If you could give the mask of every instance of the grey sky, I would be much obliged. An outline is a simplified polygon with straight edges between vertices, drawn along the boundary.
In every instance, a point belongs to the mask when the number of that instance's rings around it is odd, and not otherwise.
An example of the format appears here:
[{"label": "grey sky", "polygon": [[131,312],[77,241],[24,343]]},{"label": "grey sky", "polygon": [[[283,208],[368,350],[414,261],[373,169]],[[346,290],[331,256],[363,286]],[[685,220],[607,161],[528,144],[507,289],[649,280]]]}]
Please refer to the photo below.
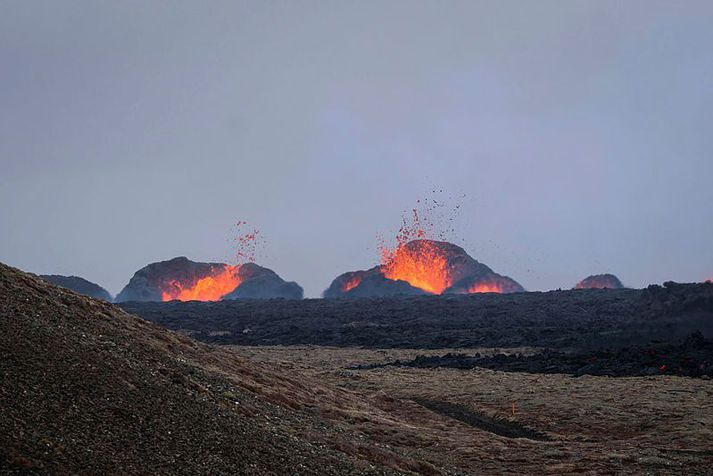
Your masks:
[{"label": "grey sky", "polygon": [[33,272],[81,275],[117,293],[136,270],[148,263],[182,255],[198,260],[225,260],[230,254],[230,225],[243,218],[261,229],[266,241],[260,263],[303,285],[308,296],[316,296],[341,272],[369,267],[377,263],[375,235],[395,232],[403,212],[436,187],[453,196],[465,194],[458,229],[461,243],[476,259],[536,290],[571,286],[587,274],[612,271],[631,287],[667,280],[696,281],[713,276],[713,1],[674,1],[334,1],[14,1],[0,0],[0,260]]}]

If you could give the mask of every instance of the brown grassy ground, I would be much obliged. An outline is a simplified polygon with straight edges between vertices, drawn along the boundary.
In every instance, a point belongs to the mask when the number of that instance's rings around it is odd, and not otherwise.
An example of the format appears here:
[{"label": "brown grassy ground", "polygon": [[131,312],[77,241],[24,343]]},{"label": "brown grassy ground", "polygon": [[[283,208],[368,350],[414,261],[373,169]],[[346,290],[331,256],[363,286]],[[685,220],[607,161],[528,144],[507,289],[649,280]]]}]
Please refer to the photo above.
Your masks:
[{"label": "brown grassy ground", "polygon": [[[238,354],[312,377],[367,396],[398,419],[398,424],[375,428],[372,421],[355,424],[375,441],[382,441],[397,449],[419,448],[421,456],[438,465],[447,465],[465,473],[584,473],[713,474],[713,381],[669,376],[623,378],[507,373],[488,370],[422,369],[391,367],[368,370],[345,370],[352,365],[414,358],[417,354],[444,354],[448,349],[428,351],[395,349],[373,350],[350,348],[308,347],[232,347]],[[425,409],[412,401],[419,398],[456,403],[478,414],[514,421],[548,435],[552,441],[538,441],[502,437]],[[483,353],[488,349],[469,349]]]}]

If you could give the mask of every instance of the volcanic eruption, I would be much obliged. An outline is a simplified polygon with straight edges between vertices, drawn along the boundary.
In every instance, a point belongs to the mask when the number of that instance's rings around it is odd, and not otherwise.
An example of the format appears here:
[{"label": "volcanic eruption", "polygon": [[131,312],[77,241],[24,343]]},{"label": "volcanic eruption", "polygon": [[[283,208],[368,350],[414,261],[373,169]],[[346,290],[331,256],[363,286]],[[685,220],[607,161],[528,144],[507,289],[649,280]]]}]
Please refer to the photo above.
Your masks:
[{"label": "volcanic eruption", "polygon": [[598,275],[591,275],[576,284],[575,289],[620,289],[625,288],[617,276],[610,274],[600,274]]},{"label": "volcanic eruption", "polygon": [[378,297],[398,295],[460,294],[488,292],[500,293],[521,292],[525,289],[509,277],[498,275],[488,267],[472,258],[460,247],[451,243],[426,239],[417,239],[399,245],[391,252],[384,253],[385,261],[380,265],[365,271],[348,272],[338,276],[324,293],[324,298],[349,297]]},{"label": "volcanic eruption", "polygon": [[116,302],[131,301],[169,301],[173,300],[188,301],[212,301],[245,298],[258,298],[262,299],[277,298],[302,299],[303,289],[296,282],[286,282],[272,270],[250,263],[231,265],[223,263],[208,263],[194,262],[185,257],[178,257],[170,260],[150,264],[136,272],[129,282],[116,297]]},{"label": "volcanic eruption", "polygon": [[446,201],[439,197],[417,200],[421,210],[413,208],[410,214],[402,215],[402,224],[395,237],[396,245],[390,248],[379,238],[380,264],[368,270],[347,272],[337,277],[323,294],[324,298],[351,297],[380,297],[400,295],[423,295],[524,292],[523,287],[511,278],[499,275],[467,254],[464,249],[446,240],[455,232],[451,225],[455,214],[459,213],[460,204],[450,208],[448,217],[440,214],[447,208]]}]

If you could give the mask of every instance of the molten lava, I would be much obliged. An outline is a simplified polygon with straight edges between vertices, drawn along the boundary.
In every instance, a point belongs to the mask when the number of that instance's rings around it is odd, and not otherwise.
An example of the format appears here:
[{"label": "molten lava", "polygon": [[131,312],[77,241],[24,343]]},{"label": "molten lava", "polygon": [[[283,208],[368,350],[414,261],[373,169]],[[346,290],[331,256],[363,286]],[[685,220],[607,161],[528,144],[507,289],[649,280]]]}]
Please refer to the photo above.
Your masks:
[{"label": "molten lava", "polygon": [[479,283],[475,284],[469,288],[467,292],[468,294],[479,293],[503,293],[504,291],[503,287],[497,283],[492,282],[490,283]]},{"label": "molten lava", "polygon": [[342,292],[346,293],[352,289],[353,289],[361,284],[362,279],[358,276],[352,276],[352,277],[345,281],[342,285]]},{"label": "molten lava", "polygon": [[[182,281],[177,279],[164,280],[164,285],[160,286],[161,290],[162,301],[178,300],[183,301],[217,301],[233,291],[242,284],[243,280],[239,273],[241,264],[233,265],[223,264],[214,266],[207,275]],[[234,241],[236,248],[235,256],[238,263],[251,263],[255,261],[256,250],[259,243],[259,230],[241,231],[249,225],[246,221],[238,220],[234,226]]]},{"label": "molten lava", "polygon": [[381,268],[382,274],[388,279],[405,281],[413,286],[434,294],[440,294],[452,285],[453,281],[448,264],[448,258],[442,247],[438,246],[436,242],[426,241],[418,241],[418,246],[407,246],[399,244],[394,252],[381,253],[385,260]]},{"label": "molten lava", "polygon": [[224,296],[235,290],[242,282],[239,272],[240,266],[223,265],[223,267],[216,270],[215,274],[198,279],[194,282],[188,283],[182,283],[176,280],[169,281],[166,286],[162,287],[162,301],[169,301],[173,300],[186,301],[196,300],[197,301],[218,301]]},{"label": "molten lava", "polygon": [[368,270],[348,272],[338,276],[324,293],[325,298],[337,298],[343,296],[348,292],[350,296],[369,297],[400,296],[414,296],[428,294],[504,293],[523,292],[523,287],[510,278],[493,272],[489,267],[473,259],[460,247],[448,242],[425,239],[416,239],[403,244],[399,244],[391,250],[382,247],[382,264]]}]

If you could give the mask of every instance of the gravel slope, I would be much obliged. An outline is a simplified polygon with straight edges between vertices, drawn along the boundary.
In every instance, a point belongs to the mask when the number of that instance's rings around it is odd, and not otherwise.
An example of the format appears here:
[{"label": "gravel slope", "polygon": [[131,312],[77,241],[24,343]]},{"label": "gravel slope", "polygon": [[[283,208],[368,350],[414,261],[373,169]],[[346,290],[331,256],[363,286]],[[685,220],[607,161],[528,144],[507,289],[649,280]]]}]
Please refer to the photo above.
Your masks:
[{"label": "gravel slope", "polygon": [[[0,263],[0,468],[7,473],[69,474],[346,474],[381,473],[372,462],[352,457],[326,444],[323,435],[335,430],[328,423],[271,402],[269,395],[297,383],[242,359],[152,325],[105,302],[80,296]],[[295,404],[311,395],[303,388],[295,390]]]}]

